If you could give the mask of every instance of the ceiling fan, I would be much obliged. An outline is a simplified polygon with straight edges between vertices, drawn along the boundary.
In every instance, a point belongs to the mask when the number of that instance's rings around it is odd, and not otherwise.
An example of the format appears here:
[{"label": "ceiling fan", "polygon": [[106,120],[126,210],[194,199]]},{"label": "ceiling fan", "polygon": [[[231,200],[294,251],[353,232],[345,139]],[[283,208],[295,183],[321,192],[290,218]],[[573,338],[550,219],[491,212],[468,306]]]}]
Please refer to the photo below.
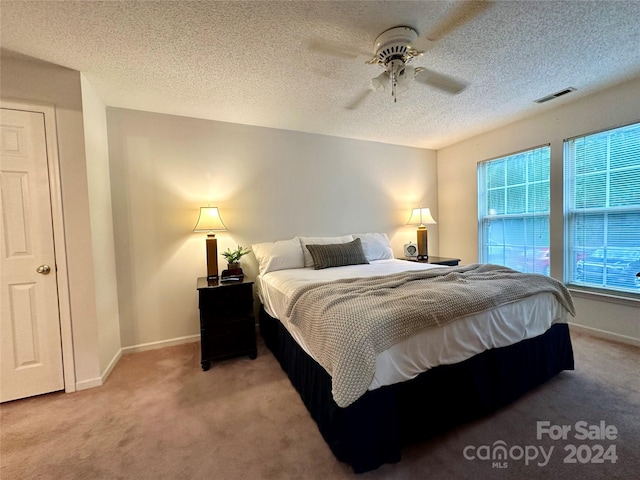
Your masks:
[{"label": "ceiling fan", "polygon": [[423,55],[424,51],[418,50],[413,47],[414,42],[418,39],[418,33],[411,27],[402,26],[389,29],[378,36],[375,42],[375,53],[373,58],[365,63],[378,65],[384,68],[383,72],[371,80],[370,88],[367,90],[367,94],[373,91],[385,90],[389,84],[394,104],[397,100],[397,94],[409,87],[410,83],[414,80],[427,84],[451,94],[458,94],[467,86],[452,78],[430,71],[423,67],[414,67],[409,64],[415,58]]},{"label": "ceiling fan", "polygon": [[[467,86],[463,82],[420,66],[413,67],[411,64],[414,59],[423,55],[424,51],[416,48],[416,43],[433,43],[490,7],[492,2],[487,0],[462,1],[429,32],[421,38],[414,28],[407,26],[397,26],[384,31],[376,38],[373,48],[373,57],[365,63],[380,66],[385,70],[372,79],[368,88],[355,98],[346,108],[351,109],[357,109],[371,93],[375,91],[390,89],[394,104],[399,94],[408,89],[414,80],[453,95],[460,93]],[[316,42],[311,45],[315,50],[343,57],[357,57],[360,53],[356,51],[332,47],[324,43]]]}]

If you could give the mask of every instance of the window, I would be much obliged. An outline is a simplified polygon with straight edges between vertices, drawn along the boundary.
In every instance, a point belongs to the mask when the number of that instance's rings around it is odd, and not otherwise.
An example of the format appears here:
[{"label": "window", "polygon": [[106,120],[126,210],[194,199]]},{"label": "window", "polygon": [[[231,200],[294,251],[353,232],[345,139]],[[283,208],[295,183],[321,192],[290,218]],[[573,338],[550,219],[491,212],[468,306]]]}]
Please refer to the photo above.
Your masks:
[{"label": "window", "polygon": [[640,123],[572,139],[565,141],[565,222],[567,245],[565,262],[566,279],[570,284],[627,292],[640,293],[640,237]]},{"label": "window", "polygon": [[549,202],[550,149],[548,145],[489,161],[478,164],[479,246],[480,262],[499,264],[524,272],[549,274]]}]

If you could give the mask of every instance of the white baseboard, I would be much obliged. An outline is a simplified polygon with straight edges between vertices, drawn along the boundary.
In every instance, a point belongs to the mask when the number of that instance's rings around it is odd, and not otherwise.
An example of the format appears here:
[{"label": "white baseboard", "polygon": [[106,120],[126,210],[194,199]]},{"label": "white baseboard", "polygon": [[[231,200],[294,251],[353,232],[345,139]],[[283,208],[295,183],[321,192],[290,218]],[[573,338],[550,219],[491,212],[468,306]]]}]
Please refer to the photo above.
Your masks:
[{"label": "white baseboard", "polygon": [[88,389],[98,387],[103,385],[103,381],[102,378],[96,378],[92,379],[76,382],[76,391],[79,391]]},{"label": "white baseboard", "polygon": [[139,352],[171,346],[187,343],[195,342],[200,340],[200,334],[166,340],[141,344],[133,346],[121,348],[114,356],[105,370],[100,376],[102,377],[76,382],[75,386],[77,391],[98,387],[103,385],[123,355],[131,353]]},{"label": "white baseboard", "polygon": [[194,335],[179,337],[172,339],[159,341],[146,343],[122,348],[122,354],[126,354],[145,351],[160,348],[188,343],[195,342],[200,340],[200,334]]},{"label": "white baseboard", "polygon": [[606,331],[569,322],[570,328],[579,332],[583,332],[594,336],[603,338],[635,346],[640,348],[640,339],[635,338]]},{"label": "white baseboard", "polygon": [[101,376],[103,384],[109,376],[119,360],[122,356],[123,352],[120,348],[117,353],[114,356],[109,364]]},{"label": "white baseboard", "polygon": [[[122,349],[120,349],[114,356],[105,370],[101,375],[101,377],[87,380],[80,381],[76,382],[75,387],[75,391],[79,391],[102,386],[105,382],[108,377],[111,373],[117,363],[120,359],[122,355]],[[69,390],[65,390],[69,393],[73,393]]]}]

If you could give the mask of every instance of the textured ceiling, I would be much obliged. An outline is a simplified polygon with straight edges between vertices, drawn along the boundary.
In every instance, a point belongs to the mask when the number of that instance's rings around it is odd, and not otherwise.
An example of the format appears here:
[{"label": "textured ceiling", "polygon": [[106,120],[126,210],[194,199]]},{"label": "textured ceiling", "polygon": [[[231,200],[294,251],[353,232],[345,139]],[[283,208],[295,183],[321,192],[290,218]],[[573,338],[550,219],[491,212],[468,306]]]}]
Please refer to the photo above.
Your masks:
[{"label": "textured ceiling", "polygon": [[[219,1],[34,2],[0,1],[1,48],[84,72],[107,105],[135,109],[428,148],[439,148],[640,75],[640,1],[494,1],[487,9],[430,43],[423,39],[461,2],[429,1]],[[364,64],[373,55],[373,41],[383,30],[400,25],[411,26],[422,35],[419,45],[428,47],[426,53],[413,63],[469,84],[462,93],[453,96],[416,82],[393,103],[388,91],[372,93],[357,111],[345,108],[367,88],[370,79],[383,71],[380,66]],[[578,91],[540,106],[532,101],[570,86]],[[354,57],[329,55],[317,46],[353,50]]]}]

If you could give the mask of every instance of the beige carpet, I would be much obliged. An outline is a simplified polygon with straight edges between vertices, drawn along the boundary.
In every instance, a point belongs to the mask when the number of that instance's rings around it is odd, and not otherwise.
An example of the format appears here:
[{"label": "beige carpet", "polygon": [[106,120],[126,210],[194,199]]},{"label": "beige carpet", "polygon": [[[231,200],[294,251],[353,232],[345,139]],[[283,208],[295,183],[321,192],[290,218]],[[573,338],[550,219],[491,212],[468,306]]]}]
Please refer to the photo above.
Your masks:
[{"label": "beige carpet", "polygon": [[[564,372],[515,403],[486,418],[458,428],[445,435],[405,448],[402,461],[359,476],[334,458],[292,386],[269,351],[260,342],[258,359],[240,358],[214,364],[207,373],[199,368],[199,346],[195,343],[123,356],[103,387],[72,394],[57,393],[3,404],[0,408],[1,444],[1,480],[24,479],[334,479],[346,478],[435,479],[517,479],[539,478],[592,479],[635,479],[640,465],[640,349],[573,333],[577,371]],[[503,440],[515,458],[522,451],[538,449],[538,458],[525,464],[525,459],[509,458],[502,469],[488,460],[466,459],[463,452],[478,452]],[[588,425],[612,425],[619,431],[615,440],[575,440],[575,423],[583,420]],[[566,440],[536,439],[536,421],[572,426]],[[593,463],[598,446],[616,449],[616,462],[609,456],[601,463]],[[581,456],[576,463],[563,463],[572,443]],[[544,460],[539,450],[554,447],[547,466],[537,465]]]}]

